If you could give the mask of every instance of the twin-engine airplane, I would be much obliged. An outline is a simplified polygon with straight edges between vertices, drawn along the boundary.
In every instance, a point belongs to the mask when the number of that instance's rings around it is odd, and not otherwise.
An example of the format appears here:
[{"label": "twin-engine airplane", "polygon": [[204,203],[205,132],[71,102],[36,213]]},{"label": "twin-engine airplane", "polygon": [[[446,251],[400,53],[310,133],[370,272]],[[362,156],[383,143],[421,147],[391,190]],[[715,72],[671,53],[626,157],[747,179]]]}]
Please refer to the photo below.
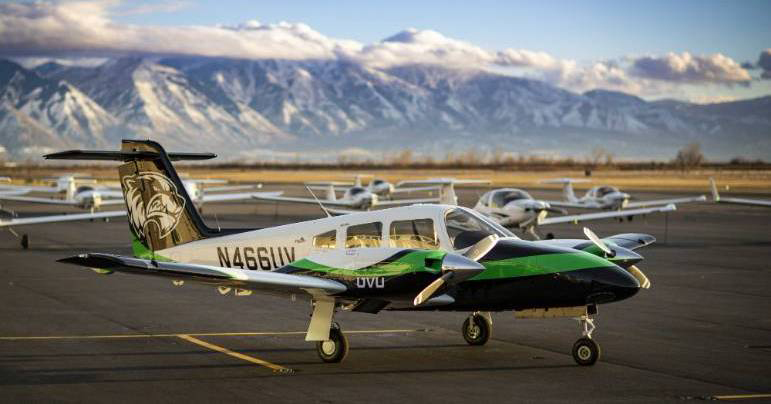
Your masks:
[{"label": "twin-engine airplane", "polygon": [[593,187],[587,191],[583,197],[579,198],[575,195],[572,185],[573,183],[588,182],[589,180],[565,178],[546,180],[540,182],[547,184],[563,184],[563,196],[565,200],[561,201],[548,201],[552,206],[574,208],[613,210],[639,208],[662,205],[706,201],[706,196],[702,195],[695,197],[688,197],[630,202],[631,195],[621,191],[616,187],[606,185]]},{"label": "twin-engine airplane", "polygon": [[714,178],[710,178],[710,183],[713,201],[719,203],[732,204],[754,206],[767,207],[771,207],[771,200],[752,199],[742,198],[731,198],[733,197],[725,198],[720,196],[715,182]]},{"label": "twin-engine airplane", "polygon": [[[536,239],[540,238],[535,229],[539,226],[563,223],[576,223],[584,221],[614,218],[626,218],[637,215],[674,211],[676,208],[674,204],[670,204],[660,207],[631,209],[573,215],[566,215],[564,209],[552,207],[550,202],[535,199],[522,189],[503,188],[489,191],[480,197],[474,209],[490,218],[502,226],[509,228],[515,227],[521,229]],[[561,213],[562,216],[547,217],[548,213]]]},{"label": "twin-engine airplane", "polygon": [[635,265],[643,258],[631,250],[653,243],[653,237],[641,234],[623,234],[601,239],[586,229],[589,240],[524,241],[473,210],[451,205],[415,205],[332,217],[262,229],[211,229],[204,224],[170,161],[214,158],[214,154],[168,153],[153,141],[124,140],[120,151],[68,151],[46,155],[47,159],[114,160],[124,162],[118,169],[128,210],[134,257],[97,253],[82,254],[59,260],[107,274],[117,272],[195,282],[219,287],[221,292],[237,289],[280,295],[306,298],[312,302],[312,313],[305,339],[315,342],[318,354],[324,362],[341,362],[348,352],[348,341],[333,317],[337,309],[377,314],[380,310],[462,311],[471,313],[462,328],[464,339],[473,346],[487,343],[492,331],[491,311],[514,311],[518,317],[575,317],[580,319],[584,335],[573,346],[572,355],[579,365],[593,365],[600,356],[599,346],[591,339],[597,305],[627,299],[651,284]]}]

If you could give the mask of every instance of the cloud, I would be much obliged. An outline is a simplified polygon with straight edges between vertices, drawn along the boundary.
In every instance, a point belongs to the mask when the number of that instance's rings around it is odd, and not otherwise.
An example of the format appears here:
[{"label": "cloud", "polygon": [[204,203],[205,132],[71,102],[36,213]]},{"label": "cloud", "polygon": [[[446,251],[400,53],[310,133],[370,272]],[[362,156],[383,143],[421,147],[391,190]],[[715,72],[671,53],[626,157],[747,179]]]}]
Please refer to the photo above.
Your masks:
[{"label": "cloud", "polygon": [[728,84],[748,84],[752,79],[748,72],[732,59],[718,53],[706,56],[698,56],[685,52],[679,54],[671,52],[663,56],[647,56],[634,59],[632,63],[632,73],[639,77],[657,80],[680,83],[705,83]]},{"label": "cloud", "polygon": [[329,38],[300,23],[261,24],[255,20],[235,27],[217,26],[143,26],[115,23],[110,17],[112,11],[120,4],[116,1],[68,1],[51,3],[0,3],[0,46],[6,54],[17,55],[49,54],[79,52],[91,52],[181,54],[243,58],[322,59],[336,58],[338,53],[356,52],[362,46],[352,41],[340,41]]},{"label": "cloud", "polygon": [[771,79],[771,48],[763,50],[759,57],[757,64],[758,67],[763,70],[761,74],[761,78],[766,79]]},{"label": "cloud", "polygon": [[[686,52],[585,63],[559,58],[542,51],[518,49],[488,50],[466,41],[451,38],[432,30],[407,29],[376,43],[365,45],[355,41],[327,37],[303,23],[264,24],[254,20],[235,26],[141,26],[116,22],[112,17],[118,14],[174,11],[189,4],[183,0],[168,0],[157,3],[124,3],[119,0],[67,0],[47,2],[0,3],[0,55],[8,57],[66,57],[74,55],[94,58],[125,54],[189,55],[253,59],[326,60],[346,60],[377,68],[384,68],[407,64],[434,64],[447,67],[507,69],[575,91],[584,91],[597,88],[620,91],[641,95],[653,95],[682,84],[748,84],[751,80],[748,71],[725,55],[694,56]],[[765,50],[758,63],[764,70],[761,76],[771,79],[771,50]]]}]

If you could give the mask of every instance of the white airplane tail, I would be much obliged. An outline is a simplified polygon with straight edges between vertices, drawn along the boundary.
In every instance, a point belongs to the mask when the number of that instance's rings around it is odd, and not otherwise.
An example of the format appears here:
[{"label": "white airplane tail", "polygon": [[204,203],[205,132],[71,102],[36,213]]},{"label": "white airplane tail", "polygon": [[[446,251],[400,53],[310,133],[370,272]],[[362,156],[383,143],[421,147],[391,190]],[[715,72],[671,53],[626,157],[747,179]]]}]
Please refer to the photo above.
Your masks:
[{"label": "white airplane tail", "polygon": [[712,196],[714,202],[718,202],[720,200],[720,196],[714,178],[710,177],[709,181],[710,181],[711,190]]},{"label": "white airplane tail", "polygon": [[589,182],[588,180],[567,178],[558,178],[556,179],[544,180],[540,183],[547,184],[563,184],[563,198],[568,202],[575,203],[579,200],[576,196],[572,185],[573,183],[582,182]]}]

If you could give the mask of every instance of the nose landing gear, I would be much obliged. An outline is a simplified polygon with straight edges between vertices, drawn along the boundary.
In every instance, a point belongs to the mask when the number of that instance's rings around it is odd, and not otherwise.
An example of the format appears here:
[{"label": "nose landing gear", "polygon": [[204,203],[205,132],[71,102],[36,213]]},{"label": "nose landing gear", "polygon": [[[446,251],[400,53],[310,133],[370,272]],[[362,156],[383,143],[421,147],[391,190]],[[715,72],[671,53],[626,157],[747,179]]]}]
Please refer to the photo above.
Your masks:
[{"label": "nose landing gear", "polygon": [[464,321],[462,328],[463,337],[468,344],[474,346],[484,345],[490,338],[492,331],[492,320],[490,313],[474,312]]},{"label": "nose landing gear", "polygon": [[572,354],[573,358],[578,365],[585,366],[593,366],[600,357],[601,353],[600,346],[592,339],[591,335],[595,328],[592,318],[587,315],[579,317],[579,320],[583,328],[582,337],[575,342],[572,349]]}]

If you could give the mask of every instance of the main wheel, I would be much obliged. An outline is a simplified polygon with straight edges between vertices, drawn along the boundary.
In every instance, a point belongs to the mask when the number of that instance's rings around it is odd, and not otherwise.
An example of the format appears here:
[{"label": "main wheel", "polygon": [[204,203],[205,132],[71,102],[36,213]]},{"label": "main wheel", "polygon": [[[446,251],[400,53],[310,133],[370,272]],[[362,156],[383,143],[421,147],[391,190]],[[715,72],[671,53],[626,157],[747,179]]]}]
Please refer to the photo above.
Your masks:
[{"label": "main wheel", "polygon": [[465,320],[462,327],[463,336],[467,343],[474,346],[483,345],[488,341],[491,335],[492,329],[491,325],[485,317],[478,315],[473,315]]},{"label": "main wheel", "polygon": [[572,355],[576,363],[582,366],[593,366],[600,357],[601,353],[599,345],[591,339],[585,337],[576,341],[573,346]]},{"label": "main wheel", "polygon": [[28,249],[29,245],[29,237],[27,234],[23,234],[21,238],[20,244],[23,249]]},{"label": "main wheel", "polygon": [[346,337],[338,327],[331,327],[329,335],[330,340],[316,342],[317,353],[324,362],[331,363],[337,363],[343,361],[347,355],[349,350],[348,342]]}]

